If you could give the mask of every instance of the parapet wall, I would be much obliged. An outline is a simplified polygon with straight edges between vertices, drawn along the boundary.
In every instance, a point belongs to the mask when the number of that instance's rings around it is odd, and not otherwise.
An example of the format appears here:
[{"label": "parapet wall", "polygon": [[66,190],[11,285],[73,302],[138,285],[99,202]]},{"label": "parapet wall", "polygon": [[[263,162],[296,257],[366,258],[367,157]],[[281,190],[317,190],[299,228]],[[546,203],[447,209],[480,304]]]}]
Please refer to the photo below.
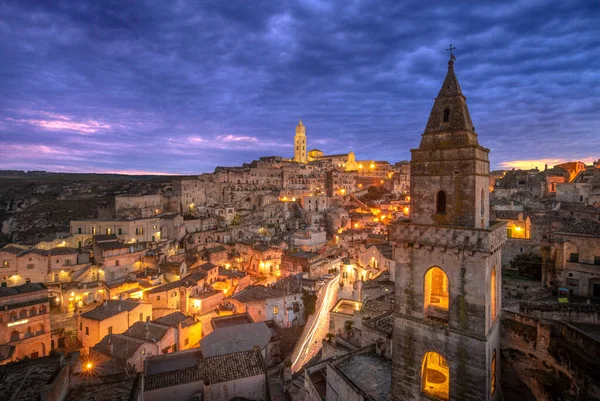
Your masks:
[{"label": "parapet wall", "polygon": [[594,324],[596,325],[600,324],[600,305],[594,304],[564,304],[544,302],[540,302],[529,301],[519,303],[519,312],[531,315],[544,319],[563,321],[574,323]]},{"label": "parapet wall", "polygon": [[498,249],[507,239],[506,222],[496,222],[491,225],[489,229],[464,228],[460,227],[416,224],[408,222],[399,222],[393,225],[390,237],[392,241],[401,241],[409,243],[415,243],[427,246],[457,248],[463,248],[487,253],[491,253]]}]

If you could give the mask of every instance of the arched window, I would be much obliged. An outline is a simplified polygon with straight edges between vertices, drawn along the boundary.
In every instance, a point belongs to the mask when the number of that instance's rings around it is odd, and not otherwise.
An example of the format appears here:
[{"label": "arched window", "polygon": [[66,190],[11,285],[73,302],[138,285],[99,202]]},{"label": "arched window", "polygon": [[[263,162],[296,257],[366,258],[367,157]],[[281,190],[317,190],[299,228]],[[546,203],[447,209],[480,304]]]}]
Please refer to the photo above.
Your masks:
[{"label": "arched window", "polygon": [[431,267],[426,273],[424,279],[424,313],[425,317],[446,322],[448,321],[449,299],[449,294],[448,277],[443,270],[438,267]]},{"label": "arched window", "polygon": [[493,396],[495,392],[496,386],[496,352],[495,348],[492,355],[491,368],[491,377],[490,381],[491,395]]},{"label": "arched window", "polygon": [[495,265],[492,269],[491,273],[490,282],[490,310],[491,322],[493,323],[496,319],[497,310],[496,307],[496,285],[497,287],[496,280],[496,270]]},{"label": "arched window", "polygon": [[11,333],[10,337],[10,341],[19,341],[20,337],[20,335],[18,331],[17,330],[13,330]]},{"label": "arched window", "polygon": [[424,355],[422,362],[421,375],[421,390],[424,395],[438,399],[436,400],[448,401],[449,399],[450,376],[449,367],[443,356],[435,352],[429,352]]},{"label": "arched window", "polygon": [[443,121],[444,122],[449,122],[450,110],[451,109],[447,108],[445,110],[444,108]]},{"label": "arched window", "polygon": [[441,190],[437,192],[436,197],[436,214],[442,215],[446,214],[446,195],[445,191]]},{"label": "arched window", "polygon": [[485,208],[485,202],[484,189],[482,189],[481,192],[481,214],[482,218],[484,216]]},{"label": "arched window", "polygon": [[28,317],[28,313],[27,310],[23,309],[22,309],[19,314],[19,318],[22,319],[24,319]]}]

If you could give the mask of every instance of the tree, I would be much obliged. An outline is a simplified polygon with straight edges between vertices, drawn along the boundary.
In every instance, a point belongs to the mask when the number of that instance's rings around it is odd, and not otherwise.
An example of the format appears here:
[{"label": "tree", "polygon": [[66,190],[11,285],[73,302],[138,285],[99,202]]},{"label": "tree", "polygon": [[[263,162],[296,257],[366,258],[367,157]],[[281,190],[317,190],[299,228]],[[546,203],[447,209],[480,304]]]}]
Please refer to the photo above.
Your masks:
[{"label": "tree", "polygon": [[316,307],[317,295],[314,293],[305,289],[302,290],[303,293],[302,298],[304,306],[304,313],[305,319],[316,311]]},{"label": "tree", "polygon": [[516,256],[510,263],[510,268],[517,270],[519,276],[529,278],[537,281],[541,281],[542,277],[542,258],[540,254],[534,253],[521,253]]}]

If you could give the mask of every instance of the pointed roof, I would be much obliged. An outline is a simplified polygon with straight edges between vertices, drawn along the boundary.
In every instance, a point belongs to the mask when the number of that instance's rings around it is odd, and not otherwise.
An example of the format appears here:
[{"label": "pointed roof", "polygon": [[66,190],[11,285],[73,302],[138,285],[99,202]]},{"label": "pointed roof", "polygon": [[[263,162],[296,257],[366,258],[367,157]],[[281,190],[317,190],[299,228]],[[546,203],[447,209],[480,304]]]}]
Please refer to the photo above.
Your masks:
[{"label": "pointed roof", "polygon": [[454,72],[454,61],[449,59],[448,66],[448,71],[442,86],[437,96],[437,98],[457,96],[464,96],[461,89],[460,85]]},{"label": "pointed roof", "polygon": [[301,120],[300,118],[298,125],[299,126],[303,126],[302,118]]},{"label": "pointed roof", "polygon": [[454,62],[451,58],[448,63],[448,70],[441,88],[434,102],[421,142],[420,148],[448,147],[475,146],[479,146],[474,128],[467,105],[466,100],[454,71]]}]

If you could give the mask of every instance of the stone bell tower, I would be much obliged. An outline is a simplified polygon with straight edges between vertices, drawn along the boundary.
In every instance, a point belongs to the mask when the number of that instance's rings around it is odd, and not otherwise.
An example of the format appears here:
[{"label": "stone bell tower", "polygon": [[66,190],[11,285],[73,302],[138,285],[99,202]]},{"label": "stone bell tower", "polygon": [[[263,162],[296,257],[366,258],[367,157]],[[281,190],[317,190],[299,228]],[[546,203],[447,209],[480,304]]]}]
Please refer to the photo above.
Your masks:
[{"label": "stone bell tower", "polygon": [[479,145],[463,93],[454,72],[454,58],[451,54],[446,77],[435,101],[418,149],[411,150],[411,212],[409,221],[395,223],[391,228],[390,239],[393,245],[396,264],[396,293],[393,346],[393,367],[390,399],[396,401],[423,400],[480,401],[500,400],[500,352],[499,331],[501,303],[501,247],[506,239],[505,223],[489,223],[489,150]]},{"label": "stone bell tower", "polygon": [[294,143],[294,161],[301,163],[307,163],[306,136],[306,129],[301,119],[296,127],[296,131]]}]

